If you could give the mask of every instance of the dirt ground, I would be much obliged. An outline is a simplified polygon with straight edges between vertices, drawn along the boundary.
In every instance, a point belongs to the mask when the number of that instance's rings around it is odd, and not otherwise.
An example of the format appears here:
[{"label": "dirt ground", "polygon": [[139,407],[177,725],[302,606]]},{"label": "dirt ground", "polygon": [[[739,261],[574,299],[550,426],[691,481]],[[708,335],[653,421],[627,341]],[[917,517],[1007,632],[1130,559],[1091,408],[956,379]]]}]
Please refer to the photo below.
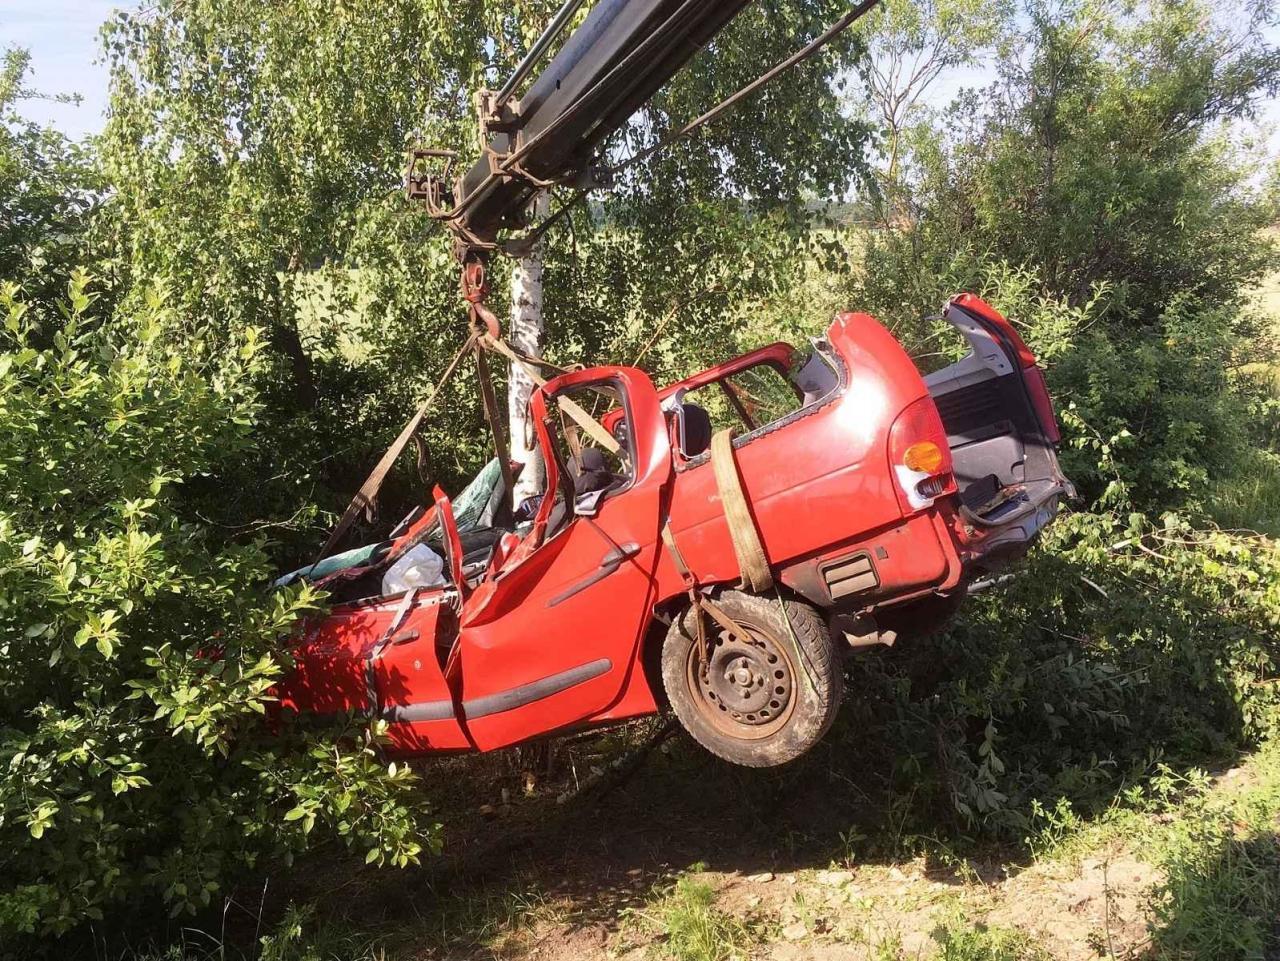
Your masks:
[{"label": "dirt ground", "polygon": [[[1150,867],[1123,850],[1079,862],[1039,866],[992,881],[931,870],[919,859],[889,867],[878,865],[748,875],[711,871],[695,873],[716,890],[716,909],[764,928],[765,934],[749,952],[750,957],[783,961],[854,961],[886,957],[884,945],[893,945],[899,958],[929,958],[939,951],[932,934],[942,920],[960,906],[969,920],[1023,931],[1059,961],[1139,957],[1148,940],[1146,906],[1158,877]],[[625,924],[591,911],[577,913],[571,900],[564,905],[565,914],[535,920],[520,936],[478,953],[477,957],[508,956],[554,961],[591,958],[622,958],[631,961],[652,957],[663,941],[661,932]]]},{"label": "dirt ground", "polygon": [[[542,961],[669,958],[670,913],[682,905],[671,897],[676,878],[691,879],[711,899],[696,919],[716,927],[728,945],[720,956],[782,961],[928,958],[939,954],[938,927],[953,917],[1023,933],[1047,956],[1064,961],[1141,957],[1148,940],[1147,910],[1159,873],[1118,843],[1080,858],[1021,865],[994,852],[975,859],[950,856],[944,843],[902,838],[902,853],[870,855],[864,837],[893,838],[892,811],[858,793],[857,785],[832,783],[831,775],[761,775],[711,763],[675,737],[627,777],[605,777],[606,788],[561,798],[537,789],[526,798],[517,778],[494,778],[492,796],[472,797],[472,818],[452,825],[444,855],[428,867],[387,879],[385,872],[343,871],[311,880],[337,918],[359,917],[396,945],[395,955],[418,959],[538,959]],[[560,777],[570,785],[595,778],[588,765]]]}]

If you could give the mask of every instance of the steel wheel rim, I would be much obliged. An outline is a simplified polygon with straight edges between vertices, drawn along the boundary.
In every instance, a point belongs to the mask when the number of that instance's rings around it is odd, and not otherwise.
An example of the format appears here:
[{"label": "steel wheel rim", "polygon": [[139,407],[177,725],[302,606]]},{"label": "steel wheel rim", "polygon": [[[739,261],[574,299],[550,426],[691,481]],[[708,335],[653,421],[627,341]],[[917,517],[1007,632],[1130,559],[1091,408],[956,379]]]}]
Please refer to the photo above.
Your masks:
[{"label": "steel wheel rim", "polygon": [[786,725],[794,711],[797,692],[795,663],[787,646],[761,627],[738,620],[738,624],[748,635],[748,644],[735,638],[714,623],[708,623],[708,668],[703,671],[696,637],[690,646],[686,664],[686,683],[699,714],[717,730],[736,739],[757,740],[771,736]]}]

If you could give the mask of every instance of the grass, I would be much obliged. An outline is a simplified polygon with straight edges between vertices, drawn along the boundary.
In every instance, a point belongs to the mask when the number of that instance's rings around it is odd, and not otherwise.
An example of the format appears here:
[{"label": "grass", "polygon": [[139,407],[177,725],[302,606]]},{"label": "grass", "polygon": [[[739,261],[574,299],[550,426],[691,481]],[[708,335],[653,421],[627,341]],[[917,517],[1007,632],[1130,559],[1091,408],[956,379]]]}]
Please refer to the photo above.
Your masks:
[{"label": "grass", "polygon": [[720,910],[716,904],[716,891],[706,880],[693,876],[706,866],[692,865],[689,871],[656,888],[651,903],[643,909],[630,909],[624,913],[624,921],[638,922],[660,938],[654,946],[655,952],[677,961],[727,961],[748,956],[753,948],[766,938],[767,925],[751,919],[745,920]]},{"label": "grass", "polygon": [[[1208,504],[1210,512],[1222,526],[1231,529],[1253,530],[1280,539],[1280,452],[1276,449],[1280,440],[1273,415],[1265,420],[1258,443],[1268,448],[1251,451],[1245,462],[1215,484]],[[1270,321],[1274,336],[1280,335],[1280,270],[1267,275],[1253,292],[1253,303]],[[1273,405],[1280,405],[1280,370],[1262,363],[1248,366],[1238,374],[1242,377],[1254,379]],[[1275,239],[1280,240],[1280,229],[1267,232]]]},{"label": "grass", "polygon": [[1216,484],[1211,494],[1210,512],[1222,527],[1234,530],[1249,530],[1280,538],[1280,455],[1266,451],[1251,451],[1247,463],[1231,477]]},{"label": "grass", "polygon": [[120,952],[112,951],[103,946],[104,953],[93,957],[118,958],[122,961],[388,961],[389,956],[381,938],[359,930],[344,922],[317,920],[314,906],[290,904],[273,928],[263,931],[256,943],[236,946],[227,943],[218,936],[191,927],[183,928],[177,941],[162,949],[130,948]]},{"label": "grass", "polygon": [[433,956],[449,958],[479,952],[493,960],[523,955],[531,929],[540,922],[559,923],[565,919],[564,907],[521,879],[511,879],[509,887],[498,885],[467,889],[466,894],[424,892],[422,909],[390,920],[359,921],[345,915],[322,915],[315,904],[290,903],[272,927],[264,926],[260,936],[235,943],[194,927],[183,928],[179,942],[161,951],[138,949],[120,955],[121,961],[393,961],[420,957],[425,949]]},{"label": "grass", "polygon": [[[1161,871],[1152,897],[1149,940],[1139,946],[1146,961],[1257,961],[1280,956],[1280,741],[1279,737],[1244,760],[1228,776],[1163,769],[1144,786],[1131,788],[1101,817],[1083,818],[1065,804],[1037,809],[1027,846],[1036,861],[1074,861],[1123,847]],[[1047,948],[1028,933],[984,921],[991,907],[977,876],[928,907],[885,885],[863,892],[865,898],[832,901],[818,879],[797,871],[798,884],[786,905],[735,912],[725,903],[703,864],[696,864],[654,886],[640,907],[622,910],[611,955],[635,951],[657,961],[747,961],[771,943],[795,939],[797,948],[813,952],[832,939],[860,945],[873,961],[1050,961]],[[252,961],[377,961],[424,956],[524,957],[530,945],[527,933],[535,922],[562,923],[567,908],[537,894],[537,886],[525,878],[514,893],[500,886],[429,898],[420,917],[399,919],[393,931],[384,924],[375,932],[356,933],[306,908],[291,910],[259,944]],[[186,938],[183,950],[146,957],[146,961],[227,961],[217,945]],[[806,931],[804,938],[789,937],[778,918],[794,916]],[[849,941],[844,922],[859,918],[873,923]],[[947,849],[931,856],[941,863],[959,859]]]},{"label": "grass", "polygon": [[1044,949],[1028,936],[1021,932],[999,927],[972,923],[960,915],[954,915],[932,934],[940,949],[936,957],[940,961],[1050,961],[1050,957]]},{"label": "grass", "polygon": [[[1274,271],[1265,277],[1254,292],[1254,302],[1263,312],[1280,321],[1280,271]],[[1280,228],[1274,227],[1265,232],[1273,242],[1280,242]]]},{"label": "grass", "polygon": [[[1148,789],[1131,791],[1115,809],[1093,822],[1079,818],[1065,806],[1039,812],[1037,833],[1028,841],[1037,859],[1077,859],[1120,839],[1162,870],[1164,879],[1153,894],[1150,951],[1144,956],[1153,961],[1255,961],[1280,956],[1280,739],[1263,746],[1231,775],[1215,779],[1200,771],[1178,773],[1167,770],[1155,777]],[[962,931],[953,940],[959,953],[941,955],[949,960],[1021,958],[1019,954],[967,953],[969,935]]]},{"label": "grass", "polygon": [[313,909],[309,907],[301,908],[291,905],[272,933],[262,938],[257,961],[386,961],[386,950],[378,938],[354,931],[348,926],[338,923],[316,922]]},{"label": "grass", "polygon": [[1155,854],[1168,875],[1156,901],[1152,958],[1173,961],[1241,961],[1274,957],[1280,946],[1280,742],[1272,742],[1252,758],[1245,773],[1235,778],[1246,782],[1238,787],[1228,778],[1212,786],[1196,784],[1179,803],[1172,821],[1153,836]]},{"label": "grass", "polygon": [[553,922],[563,919],[562,905],[546,896],[525,879],[518,883],[496,884],[477,891],[471,888],[464,894],[444,892],[432,900],[419,917],[410,943],[431,945],[447,956],[463,948],[483,947],[496,957],[510,956],[520,952],[526,933],[540,921]]}]

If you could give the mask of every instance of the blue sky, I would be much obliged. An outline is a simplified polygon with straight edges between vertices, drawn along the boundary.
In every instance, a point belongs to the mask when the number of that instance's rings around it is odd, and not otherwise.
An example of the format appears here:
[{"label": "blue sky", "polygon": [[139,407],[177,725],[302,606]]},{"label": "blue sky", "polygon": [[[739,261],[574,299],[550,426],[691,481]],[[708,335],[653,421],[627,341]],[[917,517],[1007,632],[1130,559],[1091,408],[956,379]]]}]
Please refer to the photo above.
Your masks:
[{"label": "blue sky", "polygon": [[0,0],[0,47],[21,46],[31,51],[33,63],[29,86],[45,94],[76,93],[83,97],[83,104],[76,106],[40,101],[27,101],[23,106],[23,114],[33,120],[52,123],[65,133],[75,138],[101,130],[107,99],[105,67],[99,63],[98,30],[114,8],[130,5],[116,0]]},{"label": "blue sky", "polygon": [[[99,58],[98,29],[115,8],[134,6],[127,0],[0,0],[0,48],[19,45],[31,51],[33,72],[28,85],[46,94],[75,93],[84,98],[80,106],[43,101],[27,101],[22,112],[32,120],[51,123],[73,138],[100,131],[107,103],[106,70]],[[1264,106],[1261,119],[1268,131],[1273,154],[1280,153],[1280,100],[1273,100]],[[981,78],[962,71],[955,77],[942,78],[929,99],[936,103],[949,98],[959,86],[980,82]],[[1273,26],[1268,32],[1272,41],[1280,44],[1280,27]]]}]

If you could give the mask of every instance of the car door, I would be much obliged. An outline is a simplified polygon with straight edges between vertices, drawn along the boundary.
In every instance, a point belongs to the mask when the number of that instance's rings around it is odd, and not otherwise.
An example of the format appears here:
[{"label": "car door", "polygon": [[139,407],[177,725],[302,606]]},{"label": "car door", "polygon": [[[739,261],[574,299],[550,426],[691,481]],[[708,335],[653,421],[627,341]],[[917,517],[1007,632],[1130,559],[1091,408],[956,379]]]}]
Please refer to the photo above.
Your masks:
[{"label": "car door", "polygon": [[441,526],[445,566],[450,586],[443,589],[411,590],[392,605],[386,626],[368,657],[370,682],[377,695],[378,716],[388,722],[388,735],[392,748],[408,754],[470,748],[471,744],[464,733],[455,693],[445,678],[445,668],[457,641],[457,610],[467,593],[462,573],[460,540],[449,498],[437,487],[435,491],[435,514]]},{"label": "car door", "polygon": [[[459,642],[462,711],[466,730],[477,747],[486,750],[512,744],[580,722],[606,709],[620,696],[634,668],[655,598],[655,573],[660,547],[660,502],[672,471],[668,440],[655,389],[646,374],[633,368],[598,368],[560,376],[535,393],[530,403],[538,441],[547,463],[548,485],[532,530],[504,568],[483,582],[462,608]],[[595,385],[608,387],[618,397],[627,422],[625,453],[631,472],[624,486],[604,492],[592,517],[575,515],[572,490],[565,484],[567,467],[553,440],[555,399]]]}]

